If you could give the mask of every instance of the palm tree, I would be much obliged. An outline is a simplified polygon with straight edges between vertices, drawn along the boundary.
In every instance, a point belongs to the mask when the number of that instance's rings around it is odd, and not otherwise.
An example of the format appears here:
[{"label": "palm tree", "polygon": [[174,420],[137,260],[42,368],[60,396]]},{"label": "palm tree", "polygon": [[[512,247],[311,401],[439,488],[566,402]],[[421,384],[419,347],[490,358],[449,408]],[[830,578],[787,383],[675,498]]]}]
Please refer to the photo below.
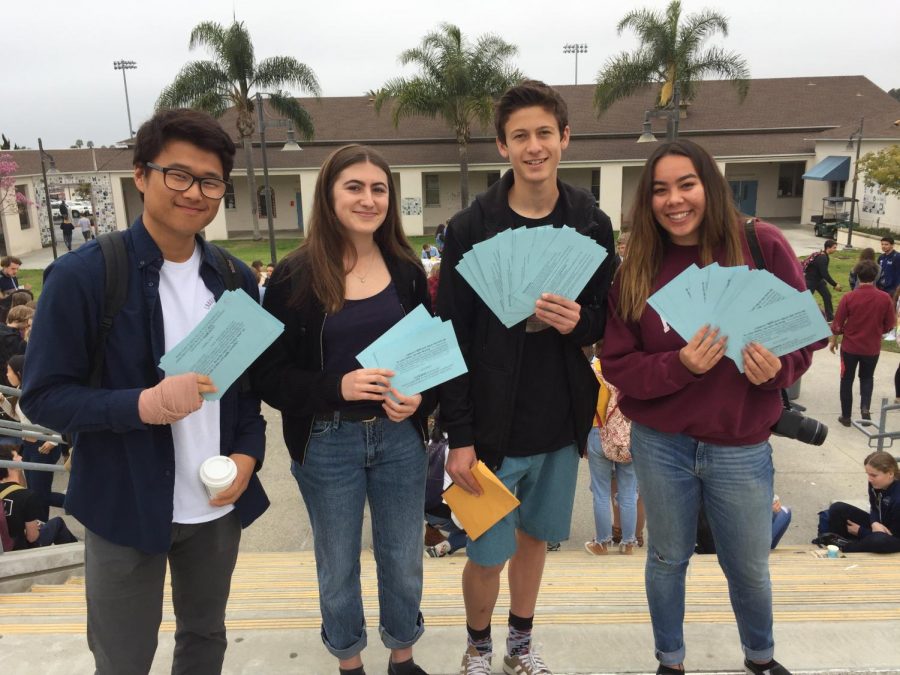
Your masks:
[{"label": "palm tree", "polygon": [[236,127],[244,149],[247,171],[251,224],[254,240],[261,239],[257,215],[256,182],[252,158],[252,137],[256,130],[256,117],[255,90],[267,93],[271,107],[282,116],[290,121],[305,139],[312,139],[314,132],[313,123],[308,113],[288,91],[281,91],[281,87],[293,87],[308,91],[316,96],[320,96],[320,87],[314,72],[306,65],[292,57],[284,56],[269,57],[257,63],[251,38],[243,23],[235,21],[227,29],[217,22],[202,22],[194,27],[190,36],[189,49],[204,45],[213,53],[214,59],[187,63],[169,86],[164,89],[156,104],[157,109],[185,106],[203,110],[217,117],[221,116],[231,106],[237,111]]},{"label": "palm tree", "polygon": [[403,51],[398,59],[401,65],[416,64],[420,73],[412,78],[399,77],[390,80],[380,89],[368,94],[373,97],[376,113],[389,100],[393,101],[392,123],[397,127],[402,118],[412,116],[441,117],[453,132],[458,146],[460,169],[460,185],[461,205],[464,209],[469,203],[467,147],[474,124],[487,125],[492,120],[494,100],[508,88],[523,78],[522,74],[506,62],[517,53],[518,48],[491,34],[481,35],[473,45],[468,43],[457,26],[443,22],[437,31],[426,34],[419,46]]},{"label": "palm tree", "polygon": [[687,16],[682,23],[680,0],[672,0],[663,14],[645,9],[631,11],[622,18],[617,27],[619,34],[626,28],[632,29],[641,41],[641,46],[633,53],[624,52],[609,59],[598,75],[594,98],[595,106],[601,114],[616,101],[627,97],[651,82],[661,83],[657,105],[660,109],[671,104],[676,82],[681,100],[689,101],[696,95],[697,85],[708,74],[720,75],[733,82],[741,100],[745,99],[749,86],[749,71],[743,57],[716,47],[702,49],[703,43],[714,33],[728,34],[727,18],[711,9]]}]

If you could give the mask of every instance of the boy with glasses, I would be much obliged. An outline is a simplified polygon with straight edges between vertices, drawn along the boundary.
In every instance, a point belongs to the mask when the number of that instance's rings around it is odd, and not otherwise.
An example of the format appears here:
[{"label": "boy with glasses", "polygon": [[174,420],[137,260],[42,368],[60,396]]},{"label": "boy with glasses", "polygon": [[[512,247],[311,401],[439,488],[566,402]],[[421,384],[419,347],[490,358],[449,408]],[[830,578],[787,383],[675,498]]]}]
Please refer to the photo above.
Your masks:
[{"label": "boy with glasses", "polygon": [[[93,357],[104,306],[106,268],[101,248],[93,241],[60,258],[46,270],[39,314],[34,324],[21,405],[34,422],[76,435],[77,451],[66,497],[66,509],[84,524],[88,640],[99,675],[145,674],[150,671],[157,643],[167,562],[170,568],[176,623],[173,674],[221,673],[226,646],[225,609],[242,530],[266,510],[268,501],[256,475],[264,456],[265,428],[258,399],[235,384],[217,401],[203,401],[202,394],[216,390],[209,377],[191,373],[166,377],[157,367],[162,355],[179,343],[202,319],[225,289],[228,271],[220,268],[219,258],[199,234],[215,217],[233,164],[235,145],[216,120],[204,113],[185,109],[159,112],[139,128],[134,151],[134,181],[143,196],[143,213],[123,235],[128,262],[127,299],[113,322],[104,346],[101,382],[92,382]],[[199,467],[207,458],[228,454],[237,466],[237,479],[211,500],[199,479]],[[257,300],[257,286],[249,268],[232,258],[244,291]]]}]

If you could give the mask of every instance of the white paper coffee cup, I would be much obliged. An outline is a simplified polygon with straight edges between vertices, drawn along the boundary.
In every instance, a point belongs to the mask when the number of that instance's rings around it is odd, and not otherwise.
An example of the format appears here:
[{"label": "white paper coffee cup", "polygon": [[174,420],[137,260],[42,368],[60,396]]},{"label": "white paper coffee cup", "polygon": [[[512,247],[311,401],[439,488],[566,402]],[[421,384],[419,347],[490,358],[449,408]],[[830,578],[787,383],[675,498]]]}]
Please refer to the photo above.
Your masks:
[{"label": "white paper coffee cup", "polygon": [[205,487],[210,499],[214,498],[221,492],[231,486],[237,475],[237,469],[236,465],[230,457],[224,456],[215,456],[209,458],[202,463],[199,473],[200,479]]}]

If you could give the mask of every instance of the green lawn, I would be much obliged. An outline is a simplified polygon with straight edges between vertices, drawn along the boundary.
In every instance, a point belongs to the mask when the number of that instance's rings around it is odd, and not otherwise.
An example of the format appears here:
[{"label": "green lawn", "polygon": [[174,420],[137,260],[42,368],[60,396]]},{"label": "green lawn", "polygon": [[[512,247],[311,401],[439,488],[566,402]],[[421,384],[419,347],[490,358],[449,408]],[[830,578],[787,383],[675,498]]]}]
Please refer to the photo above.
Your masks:
[{"label": "green lawn", "polygon": [[[832,297],[833,306],[836,312],[839,301],[846,293],[850,292],[849,281],[849,274],[858,261],[859,257],[859,249],[853,250],[838,250],[829,257],[829,271],[833,279],[841,286],[842,290],[830,289]],[[900,348],[894,340],[882,342],[882,351],[900,352]],[[820,307],[823,303],[818,293],[813,295]],[[880,251],[876,250],[876,256],[880,255]]]},{"label": "green lawn", "polygon": [[[842,296],[850,290],[848,278],[849,273],[858,260],[859,250],[843,251],[839,250],[830,257],[829,270],[832,276],[842,287],[842,291],[831,290],[835,310]],[[259,241],[229,240],[215,242],[249,265],[256,259],[268,263],[270,256],[268,240]],[[21,283],[30,283],[36,297],[40,294],[43,270],[27,269],[20,269],[18,277]],[[302,241],[298,238],[276,239],[276,250],[279,259],[295,248]],[[433,243],[433,236],[414,236],[407,238],[415,251],[420,251],[423,243]],[[900,352],[896,341],[885,341],[882,347],[883,351]],[[814,297],[821,307],[821,298],[817,293]]]},{"label": "green lawn", "polygon": [[[271,256],[268,240],[257,241],[239,240],[214,241],[214,243],[224,248],[249,265],[255,260],[260,260],[267,264]],[[276,239],[276,250],[279,260],[285,255],[296,248],[302,240],[298,238]],[[413,236],[407,238],[415,251],[420,252],[423,243],[434,243],[434,236]]]}]

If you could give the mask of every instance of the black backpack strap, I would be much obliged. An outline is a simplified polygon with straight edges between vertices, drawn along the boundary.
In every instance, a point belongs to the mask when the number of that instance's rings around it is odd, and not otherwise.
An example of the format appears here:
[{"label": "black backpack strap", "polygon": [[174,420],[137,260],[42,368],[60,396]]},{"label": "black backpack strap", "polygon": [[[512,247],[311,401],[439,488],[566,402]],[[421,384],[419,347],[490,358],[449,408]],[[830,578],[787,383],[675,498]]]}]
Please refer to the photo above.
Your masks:
[{"label": "black backpack strap", "polygon": [[762,270],[766,270],[766,266],[757,235],[754,218],[750,218],[745,222],[744,229],[745,235],[756,269]]},{"label": "black backpack strap", "polygon": [[[765,260],[762,253],[757,234],[755,225],[756,219],[750,218],[744,223],[744,230],[747,242],[756,268],[762,270],[766,270]],[[789,398],[787,390],[783,388],[780,391],[782,400],[783,408],[788,411],[792,410],[792,404]]]},{"label": "black backpack strap", "polygon": [[[212,252],[216,262],[214,265],[222,274],[226,290],[233,291],[242,287],[242,278],[241,273],[236,266],[232,257],[220,247],[214,244],[210,244],[209,248]],[[249,371],[245,370],[239,378],[239,392],[244,393],[250,391],[250,387]]]},{"label": "black backpack strap", "polygon": [[241,274],[230,255],[229,255],[220,247],[214,244],[210,244],[209,247],[216,261],[215,265],[219,271],[223,273],[223,279],[226,289],[232,291],[236,290],[241,287],[242,278]]},{"label": "black backpack strap", "polygon": [[99,327],[92,360],[88,386],[95,388],[100,388],[105,356],[105,351],[108,338],[115,317],[125,304],[128,291],[128,257],[124,239],[125,235],[124,231],[113,231],[101,235],[97,238],[105,263],[105,282],[103,316]]}]

